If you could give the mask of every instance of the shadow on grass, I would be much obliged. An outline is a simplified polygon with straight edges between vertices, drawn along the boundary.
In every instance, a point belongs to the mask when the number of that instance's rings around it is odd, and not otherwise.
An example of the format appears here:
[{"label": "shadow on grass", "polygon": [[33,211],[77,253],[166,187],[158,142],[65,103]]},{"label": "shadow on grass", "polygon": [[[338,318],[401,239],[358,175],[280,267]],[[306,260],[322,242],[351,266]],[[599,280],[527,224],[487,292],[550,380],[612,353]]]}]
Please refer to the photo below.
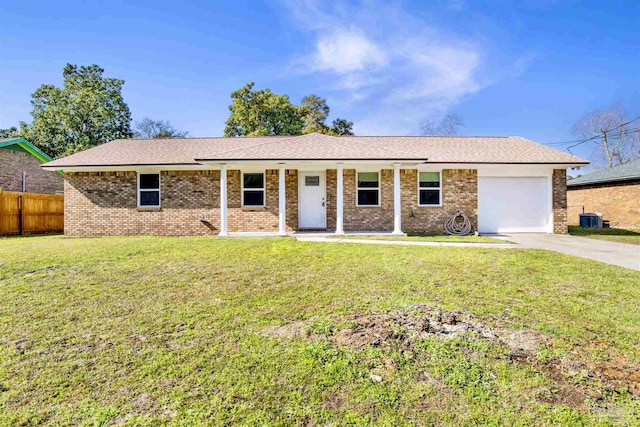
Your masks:
[{"label": "shadow on grass", "polygon": [[596,235],[611,236],[633,236],[640,237],[640,230],[635,230],[619,228],[590,228],[575,226],[569,226],[569,234],[573,235],[584,236]]}]

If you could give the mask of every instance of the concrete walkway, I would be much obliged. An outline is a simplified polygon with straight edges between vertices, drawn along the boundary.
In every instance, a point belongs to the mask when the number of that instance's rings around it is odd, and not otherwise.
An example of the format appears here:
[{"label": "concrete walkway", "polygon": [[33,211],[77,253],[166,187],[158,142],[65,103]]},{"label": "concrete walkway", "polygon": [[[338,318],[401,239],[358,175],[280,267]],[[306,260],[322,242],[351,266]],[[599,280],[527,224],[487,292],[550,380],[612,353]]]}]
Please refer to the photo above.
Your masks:
[{"label": "concrete walkway", "polygon": [[403,240],[382,240],[360,239],[355,239],[351,238],[347,239],[335,238],[331,238],[324,236],[302,235],[294,235],[296,240],[306,242],[318,242],[341,243],[354,243],[365,244],[388,245],[426,246],[446,246],[469,247],[500,248],[516,248],[521,247],[517,244],[485,243],[448,242],[438,242]]},{"label": "concrete walkway", "polygon": [[567,235],[522,233],[496,236],[490,237],[501,238],[514,243],[512,244],[445,242],[436,242],[397,240],[382,240],[330,238],[326,235],[303,234],[294,236],[298,241],[315,242],[342,243],[372,244],[381,245],[434,246],[447,246],[510,249],[542,249],[594,260],[609,264],[640,271],[640,245],[635,245]]},{"label": "concrete walkway", "polygon": [[640,271],[640,245],[635,245],[568,235],[548,234],[532,234],[525,233],[521,234],[510,234],[505,236],[508,240],[518,244],[520,248],[531,249],[543,249],[594,260],[610,264]]}]

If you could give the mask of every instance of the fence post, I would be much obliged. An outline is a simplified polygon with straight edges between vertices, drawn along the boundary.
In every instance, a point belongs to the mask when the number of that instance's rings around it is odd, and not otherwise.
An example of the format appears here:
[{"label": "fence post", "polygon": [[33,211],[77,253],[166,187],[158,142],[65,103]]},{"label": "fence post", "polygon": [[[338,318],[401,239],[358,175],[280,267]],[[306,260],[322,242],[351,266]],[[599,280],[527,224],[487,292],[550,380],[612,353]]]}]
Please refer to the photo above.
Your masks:
[{"label": "fence post", "polygon": [[24,225],[24,217],[23,200],[24,194],[20,193],[18,197],[19,222],[20,235],[24,235],[25,234]]}]

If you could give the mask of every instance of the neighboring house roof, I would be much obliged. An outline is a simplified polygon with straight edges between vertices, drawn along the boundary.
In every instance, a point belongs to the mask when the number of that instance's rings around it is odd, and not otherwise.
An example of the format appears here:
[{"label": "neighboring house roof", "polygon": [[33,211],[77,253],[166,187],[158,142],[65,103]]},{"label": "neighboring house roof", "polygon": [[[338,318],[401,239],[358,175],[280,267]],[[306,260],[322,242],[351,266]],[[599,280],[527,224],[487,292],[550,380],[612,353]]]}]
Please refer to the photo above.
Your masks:
[{"label": "neighboring house roof", "polygon": [[550,148],[521,137],[411,137],[397,136],[371,137],[349,136],[337,137],[314,133],[300,136],[271,137],[143,139],[116,140],[51,162],[43,166],[51,168],[102,166],[183,165],[195,165],[203,161],[223,162],[228,161],[273,160],[399,160],[418,161],[432,163],[494,163],[517,164],[588,164],[585,160]]},{"label": "neighboring house roof", "polygon": [[9,150],[25,152],[31,154],[39,160],[43,162],[49,162],[53,159],[30,142],[23,138],[0,138],[0,148],[9,149]]},{"label": "neighboring house roof", "polygon": [[567,187],[573,187],[594,184],[599,184],[640,179],[640,158],[638,158],[629,162],[606,169],[601,169],[596,171],[567,181]]}]

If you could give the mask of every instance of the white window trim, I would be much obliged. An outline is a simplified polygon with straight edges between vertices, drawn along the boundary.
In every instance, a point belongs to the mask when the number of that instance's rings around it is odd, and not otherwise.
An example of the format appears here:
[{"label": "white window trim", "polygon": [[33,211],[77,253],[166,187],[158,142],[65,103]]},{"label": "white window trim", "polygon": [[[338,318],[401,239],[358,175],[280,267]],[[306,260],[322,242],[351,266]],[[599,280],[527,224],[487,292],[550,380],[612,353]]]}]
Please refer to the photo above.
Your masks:
[{"label": "white window trim", "polygon": [[[161,207],[161,194],[162,182],[161,173],[158,171],[147,171],[143,172],[137,172],[137,208],[148,208],[152,209]],[[140,176],[143,174],[150,174],[148,175],[157,174],[158,176],[159,185],[158,189],[140,189]],[[159,195],[158,199],[159,201],[158,205],[141,205],[141,196],[140,198],[142,192],[153,192],[157,191]]]},{"label": "white window trim", "polygon": [[[417,182],[418,194],[417,192],[418,206],[421,207],[442,207],[442,198],[443,194],[442,189],[442,171],[438,171],[418,170],[417,177]],[[433,173],[435,172],[439,174],[439,187],[426,187],[420,188],[420,173],[429,173],[429,172]],[[427,190],[439,190],[439,200],[438,204],[420,204],[420,189]]]},{"label": "white window trim", "polygon": [[[254,208],[262,208],[266,207],[266,183],[267,177],[266,170],[250,170],[244,171],[244,169],[241,173],[241,207]],[[250,191],[263,191],[263,205],[245,205],[244,200],[245,189],[244,186],[244,175],[247,174],[259,174],[259,173],[263,174],[263,188],[250,188],[245,190]]]},{"label": "white window trim", "polygon": [[[381,170],[355,170],[355,185],[356,189],[355,194],[355,201],[357,207],[370,208],[381,207],[381,200],[382,196],[381,191]],[[378,174],[378,187],[363,187],[362,190],[378,190],[378,204],[374,205],[360,205],[358,201],[358,190],[360,189],[358,186],[358,173],[372,173],[374,172]]]}]

